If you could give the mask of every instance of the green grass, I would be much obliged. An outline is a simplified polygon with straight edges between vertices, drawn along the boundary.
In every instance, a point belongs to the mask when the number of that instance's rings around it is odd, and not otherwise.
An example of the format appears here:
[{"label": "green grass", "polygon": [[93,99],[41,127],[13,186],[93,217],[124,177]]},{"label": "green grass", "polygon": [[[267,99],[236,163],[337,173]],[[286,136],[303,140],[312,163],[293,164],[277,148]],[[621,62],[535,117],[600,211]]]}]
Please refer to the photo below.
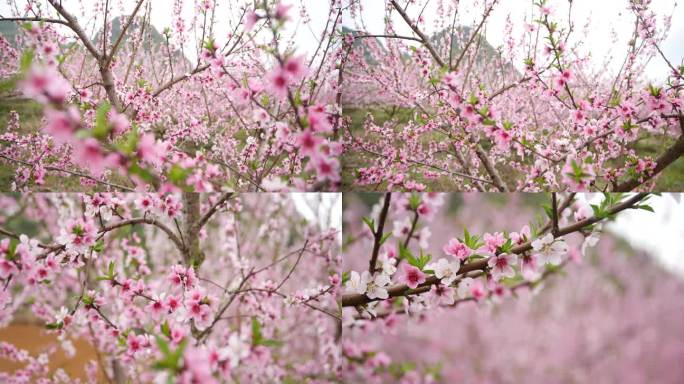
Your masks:
[{"label": "green grass", "polygon": [[[6,133],[10,114],[13,110],[19,114],[20,122],[19,132],[23,134],[29,134],[34,133],[40,130],[42,123],[43,110],[41,105],[36,102],[24,99],[0,97],[0,133]],[[84,191],[89,192],[101,190],[101,186],[93,187],[85,187],[81,185],[78,177],[67,175],[59,175],[49,171],[45,178],[45,184],[41,186],[33,185],[30,188],[37,191]],[[0,191],[9,191],[16,172],[16,166],[3,160],[0,164]]]},{"label": "green grass", "polygon": [[[363,125],[369,113],[373,116],[376,124],[380,125],[391,120],[397,122],[397,130],[414,118],[411,109],[393,108],[383,108],[375,106],[367,108],[345,108],[344,113],[351,121],[350,128],[355,137],[362,135],[368,140],[372,140],[373,136],[364,132]],[[350,151],[342,155],[342,190],[367,191],[382,191],[386,189],[386,182],[379,185],[365,186],[354,185],[356,178],[356,170],[363,167],[367,167],[370,163],[369,155],[359,151]],[[680,158],[668,167],[657,177],[655,191],[684,191],[684,158]],[[423,167],[416,167],[412,174],[413,179],[428,186],[428,190],[439,191],[450,191],[458,189],[454,177],[445,176],[434,179],[427,179],[422,175]],[[634,146],[640,156],[650,156],[655,159],[672,143],[672,139],[665,139],[657,137],[652,137],[640,141]],[[497,165],[500,174],[508,186],[515,185],[518,176],[512,167],[505,165]],[[427,142],[441,139],[445,136],[437,131],[426,136],[423,141]],[[617,164],[622,164],[625,159],[617,159]],[[483,147],[488,148],[487,143],[483,143]]]},{"label": "green grass", "polygon": [[[414,118],[412,110],[405,108],[392,107],[386,108],[375,107],[366,109],[356,108],[344,108],[344,115],[351,119],[350,128],[355,135],[364,134],[364,130],[363,125],[369,113],[373,116],[374,120],[377,125],[381,125],[391,120],[397,123],[398,130],[399,129]],[[353,185],[356,178],[356,170],[369,165],[368,154],[358,151],[351,151],[343,154],[341,158],[342,168],[342,189],[347,190],[352,189],[356,191],[382,191],[386,190],[386,184],[363,186]],[[448,176],[444,176],[434,179],[424,177],[422,173],[423,169],[417,167],[411,174],[413,179],[430,187],[431,190],[447,190],[454,189],[454,184],[452,179]],[[444,135],[438,132],[426,134],[422,139],[426,142],[442,139]],[[366,139],[372,139],[374,135],[366,134]]]}]

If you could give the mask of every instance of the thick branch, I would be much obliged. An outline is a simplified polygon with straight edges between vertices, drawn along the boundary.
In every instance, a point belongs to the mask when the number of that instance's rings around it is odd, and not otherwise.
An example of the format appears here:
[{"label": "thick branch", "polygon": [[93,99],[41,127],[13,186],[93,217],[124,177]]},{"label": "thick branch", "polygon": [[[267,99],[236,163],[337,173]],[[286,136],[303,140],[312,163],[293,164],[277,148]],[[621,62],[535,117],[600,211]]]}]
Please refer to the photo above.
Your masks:
[{"label": "thick branch", "polygon": [[410,18],[403,8],[395,0],[391,0],[391,4],[397,11],[413,31],[417,35],[418,35],[422,44],[426,47],[440,67],[445,67],[445,62],[441,58],[436,50],[429,41],[429,38],[418,28],[416,24],[412,22]]},{"label": "thick branch", "polygon": [[185,247],[184,260],[187,265],[192,265],[197,268],[202,264],[204,257],[200,247],[199,234],[200,208],[199,193],[191,192],[183,192],[183,207],[184,225],[183,232],[185,243]]},{"label": "thick branch", "polygon": [[69,24],[67,21],[59,19],[44,18],[36,17],[20,17],[6,18],[2,17],[4,18],[0,18],[0,21],[15,21],[19,22],[22,21],[29,22],[33,21],[38,22],[42,22],[58,24],[69,26]]},{"label": "thick branch", "polygon": [[184,248],[182,243],[176,234],[167,226],[156,219],[151,217],[139,217],[120,221],[116,223],[106,226],[100,229],[99,233],[105,233],[124,226],[140,224],[149,224],[155,226],[163,231],[182,253],[185,253]]},{"label": "thick branch", "polygon": [[[415,289],[411,289],[404,284],[394,285],[388,289],[389,298],[422,293],[428,291],[431,285],[437,284],[440,280],[434,275],[428,277],[424,283],[420,285]],[[599,222],[605,218],[594,216],[559,229],[558,233],[558,237],[572,233]],[[344,294],[341,301],[343,307],[363,305],[378,300],[376,299],[369,299],[365,294]],[[647,196],[647,193],[638,193],[621,203],[616,205],[609,211],[610,215],[615,214],[632,207]],[[456,274],[461,275],[473,271],[486,269],[488,260],[486,258],[466,264],[463,264]],[[531,240],[511,249],[508,253],[519,254],[528,251],[532,249]]]},{"label": "thick branch", "polygon": [[216,203],[212,205],[210,209],[204,214],[197,224],[198,227],[197,230],[201,229],[208,221],[217,211],[221,205],[222,205],[233,196],[233,193],[225,193],[220,196]]},{"label": "thick branch", "polygon": [[[112,47],[111,52],[107,55],[105,60],[104,67],[109,67],[110,64],[114,56],[119,48],[125,34],[132,23],[134,19],[142,4],[146,0],[139,0],[135,8],[129,17],[126,23],[121,30],[119,35],[117,39]],[[106,36],[102,38],[106,40]]]},{"label": "thick branch", "polygon": [[203,71],[210,67],[208,65],[203,65],[196,68],[191,72],[178,77],[174,78],[161,86],[156,90],[152,94],[155,98],[168,89],[172,87],[177,83],[189,78],[193,75]]},{"label": "thick branch", "polygon": [[86,48],[96,60],[100,61],[101,55],[94,46],[74,16],[72,15],[62,6],[61,1],[53,0],[49,0],[50,3],[55,9],[66,21],[66,23],[61,23],[69,26],[70,29],[72,29],[83,43]]},{"label": "thick branch", "polygon": [[[617,185],[614,190],[616,192],[628,192],[633,190],[642,184],[646,181],[651,179],[675,161],[679,159],[684,153],[684,133],[677,140],[669,149],[656,159],[656,166],[649,175],[650,176],[643,179],[636,177]],[[682,127],[684,127],[684,123],[682,123]],[[682,119],[680,116],[680,122]]]},{"label": "thick branch", "polygon": [[478,35],[480,30],[484,24],[492,10],[496,2],[493,2],[485,12],[482,19],[479,24],[462,50],[453,67],[449,68],[452,70],[455,70],[459,68],[461,62],[465,56],[469,48],[472,44],[475,39]]},{"label": "thick branch", "polygon": [[482,163],[488,173],[492,179],[492,183],[496,186],[499,192],[509,192],[506,186],[498,172],[493,163],[479,143],[475,147],[476,154]]},{"label": "thick branch", "polygon": [[391,198],[391,193],[386,193],[385,196],[381,213],[380,213],[378,225],[376,232],[374,234],[374,244],[372,253],[371,258],[369,264],[369,272],[372,273],[375,271],[375,267],[377,258],[381,244],[382,239],[384,235],[384,227],[389,209]]}]

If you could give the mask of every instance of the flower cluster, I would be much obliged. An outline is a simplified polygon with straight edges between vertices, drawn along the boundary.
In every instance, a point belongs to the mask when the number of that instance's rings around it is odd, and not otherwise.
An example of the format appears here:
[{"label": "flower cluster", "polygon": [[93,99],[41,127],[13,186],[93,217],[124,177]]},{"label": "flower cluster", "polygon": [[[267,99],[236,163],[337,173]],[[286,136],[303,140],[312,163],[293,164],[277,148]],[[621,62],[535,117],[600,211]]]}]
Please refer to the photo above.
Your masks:
[{"label": "flower cluster", "polygon": [[[270,194],[222,195],[186,193],[113,194],[103,193],[89,195],[67,194],[43,194],[0,197],[0,326],[7,327],[19,316],[32,316],[56,342],[37,358],[22,353],[19,346],[3,343],[0,355],[19,362],[23,369],[0,373],[0,382],[76,380],[49,368],[56,352],[63,351],[69,356],[75,355],[74,339],[85,342],[97,349],[101,360],[88,374],[101,377],[137,377],[146,382],[163,381],[220,383],[235,380],[263,383],[310,377],[335,377],[338,357],[335,338],[336,294],[339,287],[337,231],[302,220],[288,195]],[[17,234],[20,227],[34,235]],[[25,213],[18,207],[31,206]],[[322,362],[313,366],[308,360]],[[205,214],[208,221],[199,222]]]}]

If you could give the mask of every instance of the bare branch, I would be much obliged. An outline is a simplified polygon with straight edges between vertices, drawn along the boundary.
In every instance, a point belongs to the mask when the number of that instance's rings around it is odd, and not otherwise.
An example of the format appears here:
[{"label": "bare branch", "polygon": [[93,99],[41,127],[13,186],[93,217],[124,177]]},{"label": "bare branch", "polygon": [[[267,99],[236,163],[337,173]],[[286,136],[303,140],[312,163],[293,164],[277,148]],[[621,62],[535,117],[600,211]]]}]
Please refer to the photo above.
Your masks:
[{"label": "bare branch", "polygon": [[385,195],[382,209],[379,218],[378,226],[374,234],[374,243],[371,258],[369,264],[369,271],[371,274],[374,273],[377,258],[381,244],[382,239],[384,235],[384,227],[389,209],[392,194],[388,192]]}]

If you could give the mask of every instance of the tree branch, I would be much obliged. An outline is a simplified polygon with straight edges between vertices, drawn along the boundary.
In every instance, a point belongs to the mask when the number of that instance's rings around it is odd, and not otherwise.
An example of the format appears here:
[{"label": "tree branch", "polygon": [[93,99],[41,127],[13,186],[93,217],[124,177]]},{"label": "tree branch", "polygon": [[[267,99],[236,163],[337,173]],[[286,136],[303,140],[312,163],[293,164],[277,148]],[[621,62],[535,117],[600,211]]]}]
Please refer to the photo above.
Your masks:
[{"label": "tree branch", "polygon": [[374,243],[371,258],[369,264],[369,272],[374,274],[376,262],[379,251],[384,233],[384,227],[386,220],[390,204],[392,194],[388,192],[385,196],[382,209],[379,218],[378,226],[376,232],[372,235],[374,235]]},{"label": "tree branch", "polygon": [[[106,57],[104,64],[105,68],[109,66],[121,43],[125,34],[132,23],[134,19],[142,4],[146,0],[139,0],[124,26],[121,30],[119,35],[112,48],[109,54],[105,53]],[[102,38],[106,39],[106,36]]]},{"label": "tree branch", "polygon": [[57,24],[61,24],[69,27],[69,23],[66,20],[48,18],[34,17],[15,17],[9,18],[1,17],[0,21],[14,21],[21,22],[19,21],[32,22],[30,21],[39,22],[43,22]]},{"label": "tree branch", "polygon": [[211,207],[201,218],[196,225],[198,226],[197,230],[201,229],[215,213],[216,213],[220,206],[232,197],[234,193],[231,192],[222,194],[215,204],[211,206]]},{"label": "tree branch", "polygon": [[418,28],[416,24],[412,22],[410,18],[403,8],[394,0],[390,0],[391,4],[397,11],[416,35],[418,35],[422,44],[426,47],[440,67],[445,67],[445,62],[441,58],[436,50],[429,41],[428,37]]},{"label": "tree branch", "polygon": [[[411,289],[405,284],[394,285],[387,290],[390,298],[394,297],[411,295],[425,292],[429,290],[431,285],[439,283],[441,281],[434,275],[427,278],[426,281],[415,289]],[[606,218],[594,216],[559,229],[558,233],[558,237],[572,233],[599,222]],[[341,303],[343,307],[363,305],[378,300],[369,298],[363,294],[346,294],[342,296]],[[639,193],[616,205],[609,212],[610,215],[615,214],[632,207],[647,196],[647,193]],[[462,275],[471,271],[486,270],[488,259],[484,258],[461,266],[457,274]],[[517,254],[523,253],[532,249],[532,241],[528,241],[511,249],[508,253]]]},{"label": "tree branch", "polygon": [[[614,192],[628,192],[633,190],[645,182],[651,179],[681,157],[684,153],[684,134],[682,134],[675,143],[656,159],[656,166],[650,174],[642,180],[641,178],[635,177],[620,184],[614,187]],[[684,118],[680,117],[680,125],[684,128]]]},{"label": "tree branch", "polygon": [[140,224],[147,224],[155,226],[165,232],[170,239],[176,246],[182,254],[185,254],[185,249],[182,243],[176,234],[168,227],[154,218],[148,217],[138,217],[140,218],[135,218],[124,220],[118,222],[104,227],[99,230],[100,233],[105,233],[124,226]]}]

